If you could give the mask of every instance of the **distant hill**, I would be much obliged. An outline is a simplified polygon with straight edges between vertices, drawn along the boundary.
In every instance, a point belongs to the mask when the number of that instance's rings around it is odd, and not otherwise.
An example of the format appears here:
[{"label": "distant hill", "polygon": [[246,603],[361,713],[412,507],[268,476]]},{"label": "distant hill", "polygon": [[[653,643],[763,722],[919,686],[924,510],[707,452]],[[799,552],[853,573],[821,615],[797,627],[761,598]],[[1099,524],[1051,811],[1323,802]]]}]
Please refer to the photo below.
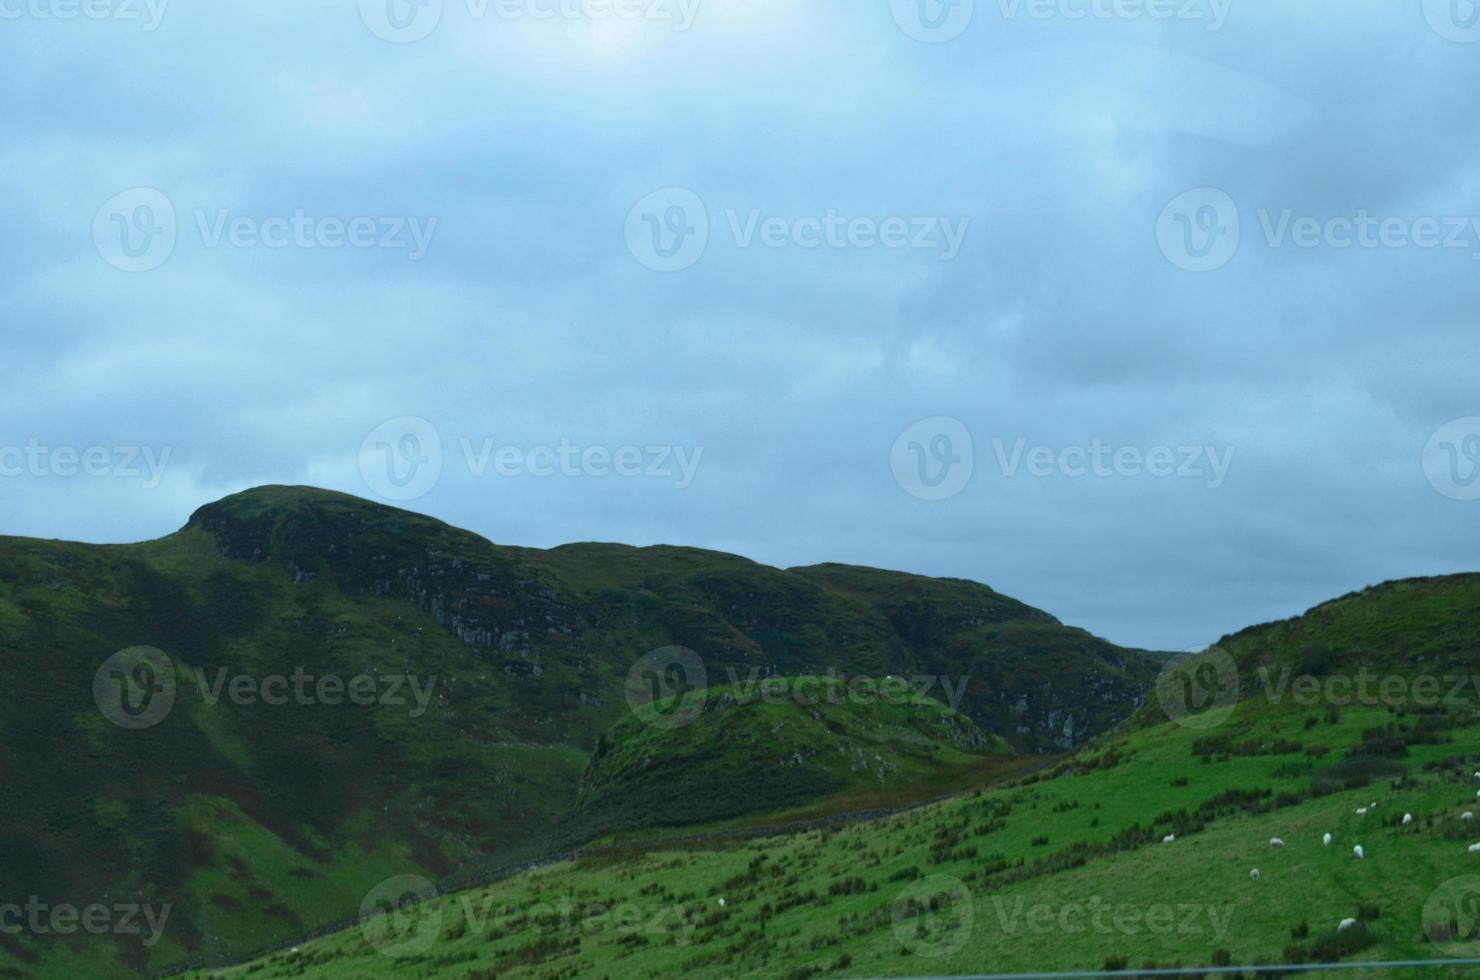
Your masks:
[{"label": "distant hill", "polygon": [[[765,676],[923,677],[960,696],[956,707],[994,747],[1025,753],[1055,752],[1078,745],[1127,717],[1152,684],[1156,665],[1145,653],[1114,646],[979,584],[832,565],[782,571],[729,555],[684,548],[581,544],[546,551],[500,546],[427,517],[326,491],[267,486],[202,507],[181,531],[156,541],[116,547],[0,537],[0,647],[7,683],[0,709],[0,894],[85,905],[97,896],[143,895],[174,906],[160,942],[148,948],[126,938],[81,936],[63,946],[0,933],[0,951],[21,975],[134,973],[196,955],[217,957],[260,946],[353,913],[370,884],[408,870],[434,877],[538,845],[540,835],[582,805],[581,786],[600,736],[629,716],[627,676],[649,651],[677,644],[695,652],[714,686]],[[137,709],[167,680],[175,684],[174,706],[157,724],[133,730],[110,723],[98,709],[95,680]],[[264,677],[314,690],[319,678],[366,678],[372,705],[318,696],[273,705]],[[747,810],[792,808],[859,788],[829,777],[794,782],[774,800],[759,791]],[[168,657],[164,676],[148,665],[98,674],[113,653],[143,645]],[[900,769],[940,785],[950,767],[916,766],[902,744],[882,745]],[[598,763],[584,805],[600,804],[600,778],[627,779]]]}]

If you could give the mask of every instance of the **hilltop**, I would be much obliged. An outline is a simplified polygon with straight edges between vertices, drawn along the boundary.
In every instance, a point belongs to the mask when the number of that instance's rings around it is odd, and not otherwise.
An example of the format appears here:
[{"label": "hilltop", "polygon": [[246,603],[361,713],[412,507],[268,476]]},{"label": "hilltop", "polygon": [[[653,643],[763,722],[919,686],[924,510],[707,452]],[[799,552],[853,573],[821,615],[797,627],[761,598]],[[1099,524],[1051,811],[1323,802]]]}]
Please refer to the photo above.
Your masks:
[{"label": "hilltop", "polygon": [[[648,652],[678,645],[694,652],[715,685],[757,676],[937,677],[960,695],[955,710],[996,750],[1034,755],[1071,749],[1129,716],[1151,685],[1157,664],[1148,654],[1115,646],[979,584],[835,565],[785,570],[694,548],[577,544],[546,551],[502,546],[428,517],[312,488],[265,487],[202,506],[179,532],[155,541],[118,547],[0,537],[0,649],[11,681],[0,711],[0,802],[7,814],[0,891],[60,903],[101,895],[141,895],[174,908],[158,944],[146,948],[120,937],[82,937],[66,946],[0,934],[0,960],[23,975],[141,972],[194,956],[223,959],[351,915],[370,885],[398,872],[437,877],[536,851],[551,828],[582,807],[584,774],[587,812],[600,800],[599,780],[629,778],[591,763],[602,736],[629,716],[626,681]],[[175,699],[158,723],[135,730],[114,725],[100,713],[94,683],[110,654],[142,645],[163,652]],[[272,704],[272,678],[367,679],[374,703],[360,706],[343,697]],[[745,811],[834,806],[860,788],[834,776],[794,784],[778,802],[757,794]],[[974,765],[920,766],[895,756],[918,792],[941,790],[981,775]],[[148,703],[167,677],[133,669],[104,677],[128,703]],[[624,744],[638,733],[617,731],[608,744]]]}]

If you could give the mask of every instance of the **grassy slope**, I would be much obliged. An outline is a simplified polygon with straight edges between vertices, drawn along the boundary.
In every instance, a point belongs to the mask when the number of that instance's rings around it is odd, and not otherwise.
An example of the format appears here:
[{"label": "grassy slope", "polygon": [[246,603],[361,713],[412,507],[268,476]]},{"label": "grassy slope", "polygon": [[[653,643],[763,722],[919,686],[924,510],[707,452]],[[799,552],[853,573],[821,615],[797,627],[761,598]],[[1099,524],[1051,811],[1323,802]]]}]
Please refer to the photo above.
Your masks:
[{"label": "grassy slope", "polygon": [[[1150,709],[1133,725],[1030,783],[984,791],[869,824],[750,842],[651,850],[551,867],[478,890],[438,898],[415,914],[433,927],[436,941],[410,956],[388,957],[358,928],[254,964],[251,976],[430,977],[874,976],[1101,968],[1113,956],[1133,965],[1206,966],[1221,949],[1235,963],[1443,957],[1423,932],[1423,906],[1443,882],[1480,871],[1480,858],[1465,852],[1480,831],[1457,820],[1463,810],[1480,810],[1471,773],[1480,766],[1480,735],[1471,688],[1467,702],[1427,711],[1396,704],[1349,705],[1336,712],[1272,698],[1256,689],[1250,672],[1242,701],[1227,722],[1209,731],[1156,720]],[[1223,642],[1244,669],[1314,668],[1326,676],[1370,665],[1409,679],[1426,671],[1474,670],[1476,576],[1395,583],[1322,606],[1300,620],[1245,631]],[[644,914],[626,928],[585,915],[537,928],[498,913],[564,902],[583,908],[631,904]],[[931,916],[893,920],[920,886],[914,879],[938,874],[958,880],[972,897]],[[1167,908],[1166,928],[1113,929],[1116,911],[1145,912]],[[1109,932],[1084,927],[1075,907],[1108,908]],[[1037,906],[1071,918],[1035,928],[1027,910]],[[1347,916],[1363,919],[1360,929],[1337,937],[1335,925]],[[1468,975],[1456,967],[1424,972],[1429,977]],[[1280,851],[1266,845],[1276,835],[1289,844]],[[1416,815],[1413,827],[1399,826],[1404,811]],[[1368,854],[1359,862],[1350,849],[1359,842]]]},{"label": "grassy slope", "polygon": [[[220,957],[292,936],[352,913],[369,884],[400,871],[436,876],[533,847],[554,819],[576,806],[581,774],[599,734],[625,716],[622,682],[636,657],[674,642],[701,652],[714,680],[759,671],[793,675],[830,668],[854,675],[934,671],[972,677],[961,709],[1022,748],[1041,749],[1081,738],[1127,712],[1149,682],[1149,671],[1138,655],[1088,637],[983,586],[837,567],[786,572],[730,556],[687,549],[580,545],[543,552],[501,547],[433,520],[336,494],[292,488],[264,488],[205,507],[176,535],[141,545],[104,547],[0,537],[0,652],[9,686],[0,719],[0,897],[82,905],[124,896],[175,906],[163,941],[148,951],[131,939],[42,940],[0,934],[0,975],[114,974],[149,970],[195,955]],[[413,717],[413,707],[206,705],[191,671],[236,673],[393,674],[438,678],[430,711]],[[92,676],[107,655],[137,643],[159,647],[175,660],[180,694],[168,720],[146,731],[124,732],[101,719],[92,700]],[[983,630],[1032,632],[1059,657],[1058,675],[1021,692],[994,679],[1019,652],[1013,645],[976,648]],[[1075,716],[1071,709],[1081,687],[1115,697]]]},{"label": "grassy slope", "polygon": [[583,779],[580,805],[570,820],[589,838],[652,828],[715,828],[749,815],[791,810],[791,817],[823,807],[831,811],[893,806],[978,783],[1027,760],[1009,753],[1002,738],[984,734],[971,720],[929,697],[914,693],[880,701],[853,703],[837,688],[829,698],[824,678],[775,678],[755,684],[710,688],[692,723],[676,728],[652,727],[631,716],[604,736]]},{"label": "grassy slope", "polygon": [[[1166,723],[1117,743],[1118,765],[1063,773],[1054,779],[952,800],[923,810],[844,830],[577,862],[534,872],[481,890],[445,896],[425,907],[441,937],[423,953],[397,958],[381,954],[361,930],[351,930],[253,965],[253,978],[310,975],[318,977],[666,976],[872,976],[1101,968],[1108,957],[1126,956],[1133,965],[1205,965],[1222,948],[1238,963],[1282,962],[1291,943],[1308,952],[1345,917],[1376,910],[1362,958],[1399,959],[1438,956],[1421,929],[1421,909],[1436,886],[1480,861],[1465,853],[1466,841],[1450,837],[1458,811],[1476,805],[1466,771],[1480,755],[1480,733],[1473,725],[1450,733],[1470,746],[1469,761],[1424,774],[1421,765],[1453,754],[1456,745],[1415,747],[1407,761],[1420,775],[1399,789],[1386,781],[1277,808],[1274,797],[1262,797],[1252,812],[1236,805],[1199,809],[1228,790],[1300,794],[1311,786],[1308,774],[1278,774],[1300,755],[1238,757],[1202,765],[1193,749],[1197,733]],[[1302,711],[1253,703],[1236,722],[1246,731],[1325,744],[1340,753],[1359,746],[1364,729],[1390,720],[1383,709],[1347,710],[1339,722],[1305,730]],[[956,912],[939,916],[921,936],[909,921],[898,931],[891,917],[917,876],[949,875],[970,888],[972,916],[958,947],[942,926],[962,921]],[[1045,904],[1056,917],[1068,907],[1100,902],[1110,923],[1119,909],[1172,908],[1176,926],[1154,933],[1036,928],[1013,911]],[[503,930],[510,909],[558,908],[563,900],[582,908],[628,904],[645,910],[640,928],[620,928],[577,914],[568,925]],[[1392,825],[1405,810],[1418,815],[1412,829]],[[1376,799],[1376,814],[1358,818],[1353,811]],[[1290,846],[1271,852],[1265,843],[1277,835]],[[1354,860],[1350,848],[1360,841],[1368,860]],[[1327,850],[1319,840],[1329,830],[1338,843]],[[1176,844],[1158,844],[1164,833],[1177,833]],[[1310,938],[1291,938],[1304,923]]]}]

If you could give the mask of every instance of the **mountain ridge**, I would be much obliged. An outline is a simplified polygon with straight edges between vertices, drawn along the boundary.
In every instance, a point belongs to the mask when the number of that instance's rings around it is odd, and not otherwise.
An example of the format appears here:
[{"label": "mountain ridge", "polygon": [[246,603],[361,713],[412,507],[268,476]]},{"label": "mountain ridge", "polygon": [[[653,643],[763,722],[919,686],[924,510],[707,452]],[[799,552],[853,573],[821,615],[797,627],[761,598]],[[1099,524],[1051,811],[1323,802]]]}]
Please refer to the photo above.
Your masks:
[{"label": "mountain ridge", "polygon": [[[951,679],[962,714],[1016,753],[1057,753],[1126,718],[1151,685],[1155,663],[979,584],[834,564],[783,570],[715,551],[586,543],[541,550],[500,545],[431,517],[329,491],[270,486],[203,505],[176,533],[138,544],[102,545],[0,537],[0,650],[14,682],[0,703],[0,804],[9,813],[0,894],[43,895],[57,901],[122,889],[170,901],[176,910],[159,944],[148,951],[115,939],[85,971],[136,972],[153,964],[256,948],[349,913],[370,884],[407,870],[436,877],[535,845],[544,829],[577,808],[581,777],[602,734],[629,715],[624,683],[648,652],[680,645],[701,658],[711,680],[835,673],[844,677],[927,676]],[[150,728],[125,731],[99,713],[97,675],[112,654],[141,646],[161,650],[175,682],[175,704]],[[432,695],[425,705],[269,704],[262,696],[239,702],[217,679],[257,691],[305,669],[320,678],[417,678]],[[20,960],[35,950],[9,936],[0,945]],[[830,793],[836,781],[814,780],[808,793]]]}]

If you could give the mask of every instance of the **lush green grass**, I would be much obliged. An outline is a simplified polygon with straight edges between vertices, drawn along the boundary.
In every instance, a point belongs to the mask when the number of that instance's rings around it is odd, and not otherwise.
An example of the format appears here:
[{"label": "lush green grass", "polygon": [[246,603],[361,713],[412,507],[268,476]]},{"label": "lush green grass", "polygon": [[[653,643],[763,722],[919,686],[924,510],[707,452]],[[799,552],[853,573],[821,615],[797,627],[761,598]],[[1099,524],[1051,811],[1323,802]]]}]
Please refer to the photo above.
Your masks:
[{"label": "lush green grass", "polygon": [[[1467,852],[1480,830],[1459,816],[1480,810],[1473,773],[1480,765],[1475,689],[1453,684],[1475,670],[1477,578],[1461,577],[1393,583],[1325,604],[1302,618],[1238,633],[1218,645],[1238,675],[1238,703],[1172,721],[1157,696],[1123,729],[1097,739],[1088,749],[1012,786],[991,788],[875,822],[754,841],[647,847],[539,870],[477,890],[435,898],[414,914],[433,924],[432,942],[406,955],[388,956],[374,934],[356,928],[252,965],[253,975],[469,977],[500,976],[874,976],[1175,966],[1364,960],[1444,959],[1456,950],[1434,944],[1425,928],[1425,907],[1453,879],[1480,875],[1480,858]],[[517,912],[567,903],[588,912],[543,926],[483,914],[489,909]],[[624,927],[590,912],[591,907],[644,909],[643,924]],[[1308,674],[1323,693],[1304,703],[1281,677]],[[1450,967],[1411,976],[1473,976],[1473,968]],[[1328,684],[1370,675],[1369,701],[1353,686]],[[1361,923],[1345,933],[1335,927],[1348,916]],[[1329,700],[1332,691],[1352,693],[1343,704]]]},{"label": "lush green grass", "polygon": [[580,805],[567,821],[583,840],[656,828],[714,829],[749,815],[784,812],[788,819],[850,808],[888,807],[979,783],[1025,760],[1008,752],[1003,739],[983,733],[970,719],[903,683],[887,692],[860,699],[834,678],[803,676],[707,689],[689,723],[674,727],[653,726],[634,714],[602,737],[583,780]]},{"label": "lush green grass", "polygon": [[[218,977],[765,976],[876,976],[1099,968],[1121,956],[1132,965],[1207,966],[1219,955],[1241,964],[1356,954],[1361,959],[1441,958],[1424,933],[1421,910],[1441,882],[1480,867],[1456,829],[1459,811],[1475,806],[1471,772],[1480,753],[1480,733],[1469,716],[1450,718],[1437,744],[1412,743],[1400,761],[1408,776],[1312,796],[1314,766],[1363,750],[1365,731],[1389,725],[1417,731],[1418,717],[1362,707],[1307,728],[1305,710],[1255,700],[1244,703],[1224,728],[1294,750],[1202,760],[1201,732],[1166,722],[1117,739],[1026,784],[984,791],[874,823],[757,841],[634,852],[547,868],[474,891],[443,896],[394,921],[399,929],[425,922],[435,938],[424,947],[396,957],[380,951],[375,930],[353,929]],[[907,918],[911,900],[952,891],[970,895],[931,914]],[[518,917],[568,905],[575,910],[535,926]],[[1334,927],[1347,916],[1363,919],[1360,929],[1337,939]],[[594,912],[597,907],[635,916],[625,924]],[[1303,747],[1320,744],[1331,751],[1313,761]],[[1418,818],[1411,828],[1397,825],[1406,810]],[[1354,813],[1375,800],[1378,808],[1363,818]],[[1364,862],[1351,855],[1356,842],[1368,851]],[[1270,850],[1272,836],[1286,840],[1285,849]],[[1458,968],[1426,976],[1463,975]]]},{"label": "lush green grass", "polygon": [[[1152,678],[1146,658],[1095,639],[981,585],[837,566],[786,571],[694,549],[577,545],[546,552],[502,547],[428,518],[323,491],[278,487],[252,491],[202,508],[180,533],[141,545],[104,547],[0,537],[0,651],[8,683],[0,708],[0,899],[83,906],[118,894],[173,907],[162,941],[147,949],[131,938],[0,936],[0,975],[98,975],[148,971],[195,955],[228,956],[352,915],[367,881],[392,868],[434,877],[539,851],[578,803],[581,780],[599,736],[628,715],[624,686],[629,669],[647,651],[678,643],[702,655],[713,684],[752,674],[941,675],[962,686],[961,713],[1019,750],[1040,751],[1080,742],[1127,715]],[[435,685],[429,705],[209,704],[197,688],[196,670],[259,678],[301,669],[315,676],[408,675]],[[158,647],[173,659],[178,701],[165,721],[144,731],[123,731],[101,717],[93,700],[93,676],[109,654],[138,644]],[[765,819],[764,811],[835,810],[867,802],[869,787],[827,768],[800,767],[816,778],[757,787],[743,799],[681,815],[711,822]],[[885,754],[902,778],[873,794],[907,799],[979,783],[989,773],[943,750],[929,763],[898,748]],[[590,824],[583,833],[659,824],[681,808],[659,794],[648,811]],[[599,787],[586,800],[591,815],[602,807]]]}]

